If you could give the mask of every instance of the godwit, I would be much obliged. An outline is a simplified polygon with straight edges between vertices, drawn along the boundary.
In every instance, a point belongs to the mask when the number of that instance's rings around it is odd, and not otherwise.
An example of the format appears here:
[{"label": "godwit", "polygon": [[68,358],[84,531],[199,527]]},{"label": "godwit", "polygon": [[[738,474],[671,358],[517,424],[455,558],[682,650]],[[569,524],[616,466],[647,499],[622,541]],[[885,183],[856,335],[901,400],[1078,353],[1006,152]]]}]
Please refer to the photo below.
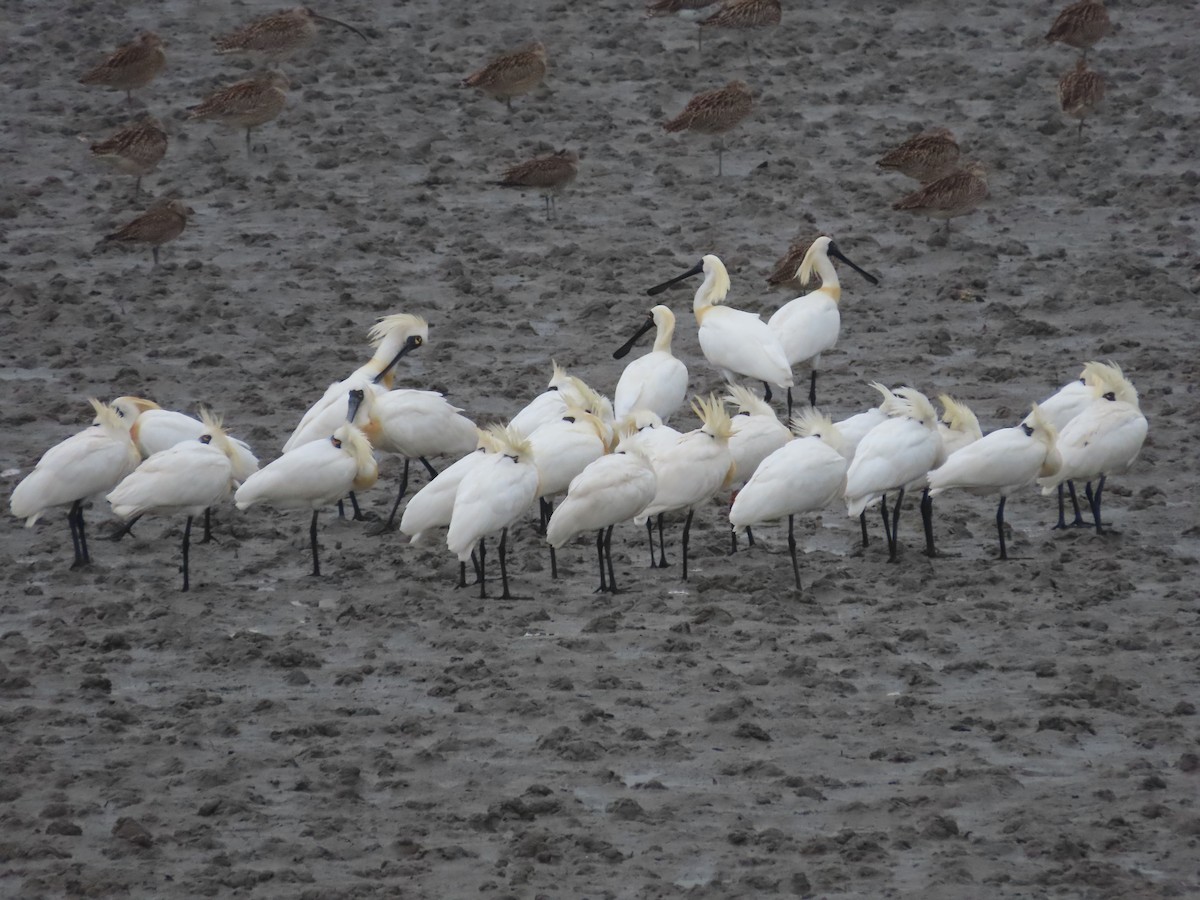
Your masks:
[{"label": "godwit", "polygon": [[236,445],[225,435],[219,419],[202,409],[201,414],[203,432],[198,438],[181,442],[148,457],[106,496],[115,514],[124,520],[136,520],[146,514],[185,515],[186,520],[182,541],[182,592],[189,590],[189,548],[192,519],[229,497],[235,484],[233,461],[237,453]]},{"label": "godwit", "polygon": [[717,146],[718,158],[718,175],[722,175],[723,140],[721,136],[732,129],[748,115],[753,105],[752,95],[744,81],[736,80],[719,89],[700,93],[690,99],[682,112],[662,126],[668,132],[691,131],[701,134],[718,136]]},{"label": "godwit", "polygon": [[794,526],[794,515],[822,509],[843,493],[848,462],[840,450],[841,436],[831,420],[813,408],[802,411],[796,423],[796,439],[789,441],[764,459],[734,501],[729,516],[735,534],[752,526],[788,517],[788,544],[797,592],[801,590]]},{"label": "godwit", "polygon": [[123,174],[135,176],[135,197],[140,194],[141,178],[155,169],[164,156],[168,145],[168,137],[159,120],[153,116],[146,116],[137,122],[121,129],[105,140],[91,144],[90,150],[92,157],[112,166]]},{"label": "godwit", "polygon": [[532,460],[529,441],[514,431],[498,425],[490,429],[497,452],[486,456],[464,476],[457,490],[447,536],[447,547],[463,564],[472,557],[474,549],[478,545],[480,596],[486,598],[485,567],[486,563],[485,538],[497,531],[501,532],[499,551],[502,582],[502,599],[511,599],[507,577],[506,556],[508,527],[528,510],[535,498],[538,485],[538,471]]},{"label": "godwit", "polygon": [[1059,468],[1060,459],[1055,447],[1055,429],[1041,416],[1036,403],[1029,417],[1031,423],[992,432],[950,454],[943,464],[928,474],[930,496],[935,496],[948,489],[959,488],[975,493],[1000,493],[996,518],[1001,560],[1007,559],[1004,525],[1004,511],[1007,494],[1031,484],[1040,476],[1050,476]]},{"label": "godwit", "polygon": [[766,280],[771,287],[791,292],[793,295],[804,290],[805,284],[799,279],[799,270],[802,262],[812,244],[820,234],[808,234],[799,236],[792,241],[783,255],[777,260],[771,273]]},{"label": "godwit", "polygon": [[347,23],[318,14],[308,7],[299,6],[263,17],[247,24],[230,33],[213,38],[217,53],[249,55],[261,61],[276,63],[289,57],[312,42],[318,32],[318,21],[334,24],[353,32],[366,41],[366,35]]},{"label": "godwit", "polygon": [[320,576],[317,536],[318,510],[340,501],[350,493],[367,489],[376,483],[378,471],[370,443],[358,428],[348,423],[341,426],[327,439],[306,443],[286,453],[248,478],[235,493],[235,504],[243,510],[262,503],[284,509],[311,509],[310,540],[313,565],[312,575]]},{"label": "godwit", "polygon": [[1059,42],[1080,50],[1085,58],[1088,49],[1111,32],[1111,25],[1106,8],[1100,0],[1080,0],[1060,12],[1046,37],[1047,42]]},{"label": "godwit", "polygon": [[556,195],[576,179],[578,172],[579,153],[563,149],[553,154],[536,158],[510,167],[496,184],[504,187],[536,189],[543,195],[547,220],[556,217]]},{"label": "godwit", "polygon": [[101,243],[113,242],[147,244],[151,246],[154,265],[159,265],[159,247],[180,236],[187,225],[188,217],[196,212],[180,200],[163,200],[118,230],[104,237]]},{"label": "godwit", "polygon": [[970,162],[963,168],[929,183],[894,204],[892,209],[907,211],[945,220],[945,229],[949,230],[949,219],[970,214],[989,196],[985,168],[980,162]]},{"label": "godwit", "polygon": [[1148,431],[1147,420],[1141,411],[1136,390],[1115,364],[1088,363],[1093,400],[1065,426],[1059,435],[1057,445],[1063,463],[1056,473],[1037,480],[1046,495],[1066,480],[1099,480],[1097,487],[1088,497],[1097,533],[1104,531],[1101,516],[1101,495],[1108,475],[1121,473],[1130,467],[1140,452]]},{"label": "godwit", "polygon": [[640,448],[619,448],[615,453],[601,457],[592,462],[570,482],[566,498],[554,512],[546,529],[546,540],[555,551],[581,532],[596,530],[600,575],[599,592],[618,593],[611,551],[611,539],[614,526],[638,516],[655,497],[657,482],[653,467]]},{"label": "godwit", "polygon": [[95,399],[89,399],[99,425],[80,431],[46,451],[30,474],[19,483],[12,493],[10,507],[12,514],[25,520],[26,528],[31,527],[52,507],[70,504],[68,519],[74,550],[73,569],[90,563],[83,516],[83,503],[93,495],[109,491],[138,466],[141,458],[130,437],[130,422],[121,418],[115,410]]},{"label": "godwit", "polygon": [[[874,285],[879,280],[847,258],[829,236],[821,236],[814,241],[794,273],[796,278],[807,285],[815,273],[822,282],[816,290],[796,298],[783,305],[768,319],[768,327],[782,345],[790,367],[806,363],[811,367],[809,404],[816,407],[816,382],[821,354],[835,346],[840,333],[840,282],[830,257],[844,262]],[[788,414],[792,412],[792,395],[788,390]]]},{"label": "godwit", "polygon": [[781,0],[725,0],[721,7],[710,16],[700,21],[701,45],[703,33],[706,28],[738,28],[771,27],[779,25],[781,18]]},{"label": "godwit", "polygon": [[512,98],[532,91],[541,83],[546,73],[547,63],[546,49],[540,41],[534,41],[514,51],[497,57],[482,68],[463,79],[461,86],[477,88],[492,98],[506,103],[510,111]]},{"label": "godwit", "polygon": [[1089,70],[1085,59],[1081,57],[1076,63],[1075,67],[1063,75],[1058,84],[1058,96],[1061,108],[1067,116],[1079,120],[1078,139],[1082,138],[1085,118],[1092,113],[1105,96],[1105,82],[1103,76],[1093,70]]},{"label": "godwit", "polygon": [[648,290],[649,295],[657,295],[679,281],[701,273],[706,277],[694,295],[693,310],[699,327],[698,336],[702,351],[709,362],[720,371],[727,381],[733,381],[739,376],[764,382],[766,389],[765,398],[769,403],[772,385],[787,389],[794,384],[786,354],[777,337],[758,315],[722,305],[731,286],[728,272],[719,258],[710,254],[686,272]]},{"label": "godwit", "polygon": [[688,388],[688,372],[685,364],[673,355],[671,347],[675,324],[675,316],[667,306],[657,305],[651,309],[649,318],[633,336],[612,355],[617,359],[624,358],[643,334],[652,328],[657,329],[653,350],[627,365],[620,376],[614,395],[614,412],[617,419],[623,419],[638,408],[655,412],[665,422],[683,404]]},{"label": "godwit", "polygon": [[166,61],[163,42],[156,33],[145,32],[129,43],[117,49],[103,62],[80,78],[79,83],[87,85],[99,85],[125,91],[130,101],[132,90],[148,86],[165,66]]},{"label": "godwit", "polygon": [[887,153],[877,161],[877,165],[884,170],[897,171],[924,184],[942,177],[957,167],[960,154],[959,146],[951,131],[943,127],[937,127],[910,138]]},{"label": "godwit", "polygon": [[207,97],[198,105],[189,108],[189,119],[213,121],[232,128],[246,128],[246,149],[250,152],[251,130],[276,118],[286,105],[286,93],[289,83],[285,76],[277,72],[265,72],[215,92]]}]

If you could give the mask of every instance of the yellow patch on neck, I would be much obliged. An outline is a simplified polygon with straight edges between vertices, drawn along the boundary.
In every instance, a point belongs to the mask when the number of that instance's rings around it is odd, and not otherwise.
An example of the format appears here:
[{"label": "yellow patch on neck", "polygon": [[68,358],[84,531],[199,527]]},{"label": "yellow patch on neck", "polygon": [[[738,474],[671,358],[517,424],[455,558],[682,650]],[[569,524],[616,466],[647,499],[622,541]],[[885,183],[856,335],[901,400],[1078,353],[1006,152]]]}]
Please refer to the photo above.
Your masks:
[{"label": "yellow patch on neck", "polygon": [[835,303],[840,302],[841,292],[840,285],[824,285],[818,290],[820,290],[828,294]]}]

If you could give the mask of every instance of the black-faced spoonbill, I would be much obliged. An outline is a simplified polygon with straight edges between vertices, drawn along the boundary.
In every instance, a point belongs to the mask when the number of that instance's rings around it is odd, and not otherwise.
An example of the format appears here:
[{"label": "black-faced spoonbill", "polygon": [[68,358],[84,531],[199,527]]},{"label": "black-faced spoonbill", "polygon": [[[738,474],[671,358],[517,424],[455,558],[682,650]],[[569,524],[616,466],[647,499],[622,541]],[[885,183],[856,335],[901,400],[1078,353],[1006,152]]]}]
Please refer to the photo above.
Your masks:
[{"label": "black-faced spoonbill", "polygon": [[[735,475],[735,466],[728,446],[732,428],[728,413],[716,396],[693,401],[693,409],[701,420],[702,427],[682,435],[672,444],[654,453],[651,459],[657,480],[654,500],[634,518],[639,525],[667,512],[687,509],[687,514],[682,535],[682,580],[687,581],[689,535],[695,507],[728,487]],[[661,547],[660,537],[661,564],[665,566],[665,549]]]},{"label": "black-faced spoonbill", "polygon": [[193,518],[228,498],[235,484],[233,463],[238,448],[224,433],[219,419],[202,409],[203,433],[197,438],[176,443],[148,457],[106,496],[115,514],[125,520],[137,519],[146,514],[184,515],[186,519],[182,541],[182,591],[189,590],[189,545]]},{"label": "black-faced spoonbill", "polygon": [[89,400],[98,423],[75,434],[46,451],[32,472],[17,485],[9,501],[12,515],[26,519],[26,527],[32,527],[50,508],[70,504],[68,519],[74,550],[73,569],[90,563],[83,516],[83,502],[94,495],[108,492],[139,465],[141,458],[130,436],[130,422],[120,417],[114,409],[93,398]]},{"label": "black-faced spoonbill", "polygon": [[[336,429],[330,437],[302,444],[289,451],[247,479],[235,493],[235,502],[238,508],[244,510],[261,503],[284,509],[311,509],[310,538],[314,576],[320,575],[317,535],[317,522],[320,509],[338,502],[352,491],[361,491],[376,484],[378,469],[369,440],[357,427],[348,422]],[[352,421],[362,397],[351,401],[347,416]]]},{"label": "black-faced spoonbill", "polygon": [[821,510],[843,493],[848,462],[840,450],[842,439],[831,419],[809,407],[796,420],[796,437],[766,457],[734,500],[728,517],[735,532],[784,517],[788,517],[788,544],[797,592],[802,590],[794,531],[794,515]]},{"label": "black-faced spoonbill", "polygon": [[649,318],[630,339],[612,354],[615,359],[623,359],[641,337],[652,328],[657,329],[652,351],[634,360],[625,367],[619,379],[614,395],[614,413],[617,419],[622,419],[638,408],[655,412],[665,423],[681,407],[686,397],[688,385],[688,371],[686,365],[672,353],[672,342],[676,319],[670,309],[662,304],[651,308]]},{"label": "black-faced spoonbill", "polygon": [[1034,483],[1039,476],[1046,477],[1053,475],[1060,466],[1060,458],[1055,446],[1055,432],[1035,404],[1029,418],[1032,423],[997,430],[952,452],[943,464],[928,474],[930,496],[935,496],[949,489],[960,488],[975,493],[999,493],[996,519],[1001,561],[1007,559],[1004,519],[1006,498],[1011,492]]},{"label": "black-faced spoonbill", "polygon": [[614,526],[637,516],[654,498],[656,491],[656,478],[653,467],[639,446],[630,446],[594,460],[570,482],[566,498],[554,512],[547,527],[546,540],[555,551],[581,532],[595,531],[600,580],[599,592],[618,593],[611,550],[611,539]]},{"label": "black-faced spoonbill", "polygon": [[[889,562],[897,559],[897,526],[906,486],[924,479],[927,473],[939,463],[943,451],[937,425],[937,415],[932,405],[924,395],[912,388],[900,388],[895,393],[900,401],[890,419],[871,430],[860,442],[848,469],[845,496],[849,515],[856,518],[867,507],[878,501],[882,503],[889,547]],[[890,523],[887,518],[886,494],[896,490],[895,506]]]},{"label": "black-faced spoonbill", "polygon": [[464,565],[478,545],[480,596],[486,599],[486,537],[498,531],[502,532],[499,547],[500,567],[503,588],[501,599],[511,599],[507,577],[506,558],[508,528],[532,506],[538,488],[538,471],[533,462],[529,441],[511,429],[496,425],[489,429],[497,452],[487,455],[464,476],[457,489],[447,536],[447,547]]},{"label": "black-faced spoonbill", "polygon": [[[1040,401],[1038,405],[1042,416],[1059,434],[1070,421],[1091,403],[1094,397],[1092,386],[1096,381],[1098,369],[1088,367],[1101,365],[1093,363],[1084,366],[1078,379],[1069,382],[1049,397]],[[1069,493],[1074,511],[1074,519],[1070,527],[1086,527],[1079,505],[1073,482],[1068,481],[1058,484],[1058,519],[1052,530],[1068,528],[1065,518],[1064,486]],[[1026,417],[1023,424],[1032,424],[1030,417]]]},{"label": "black-faced spoonbill", "polygon": [[1066,480],[1099,480],[1095,491],[1088,496],[1097,533],[1102,533],[1101,496],[1108,475],[1124,472],[1131,466],[1140,452],[1148,432],[1148,423],[1141,411],[1136,390],[1115,364],[1088,363],[1088,370],[1095,379],[1092,402],[1065,426],[1058,437],[1057,446],[1063,464],[1056,473],[1037,480],[1046,495]]},{"label": "black-faced spoonbill", "polygon": [[[810,406],[816,406],[816,383],[821,354],[835,346],[840,332],[840,312],[841,286],[830,257],[844,262],[874,285],[879,280],[848,259],[828,236],[821,236],[811,244],[797,271],[797,276],[802,283],[809,283],[815,273],[821,279],[820,287],[783,305],[768,319],[768,326],[778,339],[784,350],[790,366],[807,365],[811,368],[809,399]],[[788,389],[788,414],[792,413],[792,391]]]},{"label": "black-faced spoonbill", "polygon": [[648,290],[649,296],[657,295],[673,285],[695,275],[703,273],[705,279],[694,295],[693,308],[699,328],[698,339],[706,359],[719,370],[727,381],[734,381],[738,376],[763,382],[766,387],[765,400],[770,401],[772,384],[787,390],[794,385],[791,369],[785,352],[777,337],[758,315],[721,305],[728,294],[730,283],[728,272],[719,258],[710,254],[686,272]]}]

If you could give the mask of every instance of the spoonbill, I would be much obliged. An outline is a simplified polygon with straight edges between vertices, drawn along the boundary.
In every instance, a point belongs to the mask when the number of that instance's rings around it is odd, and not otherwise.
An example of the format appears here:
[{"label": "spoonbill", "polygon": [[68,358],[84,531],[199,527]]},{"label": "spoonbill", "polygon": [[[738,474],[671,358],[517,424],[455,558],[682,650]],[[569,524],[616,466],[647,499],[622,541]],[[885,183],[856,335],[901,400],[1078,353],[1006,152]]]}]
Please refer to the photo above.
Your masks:
[{"label": "spoonbill", "polygon": [[[672,427],[664,424],[661,418],[654,412],[642,409],[633,411],[621,421],[621,445],[631,448],[636,447],[652,461],[657,454],[673,446],[682,433]],[[646,523],[650,554],[651,569],[660,567],[658,559],[655,555],[653,531],[653,520],[647,518]],[[658,516],[659,542],[662,555],[662,568],[666,565],[663,537],[663,517]]]},{"label": "spoonbill", "polygon": [[584,532],[595,530],[600,580],[599,592],[618,593],[611,550],[611,540],[614,526],[637,516],[655,497],[657,481],[652,464],[639,446],[620,445],[614,453],[602,456],[589,463],[570,483],[566,498],[554,512],[547,527],[546,538],[552,549],[557,550],[574,537]]},{"label": "spoonbill", "polygon": [[[888,387],[873,381],[870,386],[881,394],[882,400],[878,406],[850,416],[835,423],[842,440],[840,449],[848,464],[853,458],[861,439],[874,428],[886,421],[898,409],[901,402]],[[869,547],[869,539],[865,508],[859,515],[862,548]],[[885,526],[888,524],[885,517]]]},{"label": "spoonbill", "polygon": [[485,566],[485,538],[497,531],[501,532],[499,552],[503,591],[501,599],[511,599],[507,577],[506,560],[507,535],[509,526],[523,515],[535,499],[538,486],[538,471],[533,462],[529,441],[511,428],[496,425],[489,429],[498,452],[486,456],[463,477],[456,493],[447,538],[447,547],[465,564],[478,544],[479,550],[480,597],[486,598]]},{"label": "spoonbill", "polygon": [[[568,404],[567,394],[577,389],[577,385],[582,383],[570,376],[565,368],[552,360],[552,374],[545,391],[538,395],[510,419],[508,427],[526,438],[542,425],[559,419],[565,414]],[[571,398],[577,406],[584,406],[583,398],[576,393]]]},{"label": "spoonbill", "polygon": [[820,510],[843,493],[848,463],[841,451],[842,437],[831,420],[813,407],[803,411],[796,421],[796,437],[766,457],[734,500],[729,516],[734,531],[748,530],[750,526],[788,517],[788,544],[797,591],[802,591],[794,532],[794,515]]},{"label": "spoonbill", "polygon": [[223,430],[220,419],[201,409],[202,434],[197,438],[176,443],[148,457],[106,496],[115,514],[125,520],[138,519],[144,514],[185,515],[186,519],[182,542],[182,592],[189,590],[189,544],[193,518],[229,497],[235,483],[233,463],[239,449]]},{"label": "spoonbill", "polygon": [[[695,506],[708,500],[727,487],[735,477],[735,467],[729,444],[732,428],[728,413],[716,396],[693,401],[693,409],[701,420],[703,427],[682,435],[673,444],[658,451],[652,457],[657,482],[654,500],[634,518],[639,526],[653,517],[677,510],[687,510],[682,539],[682,580],[686,581],[690,530]],[[661,566],[666,566],[665,553],[660,536]]]},{"label": "spoonbill", "polygon": [[[353,490],[365,490],[376,483],[378,470],[369,439],[349,421],[336,429],[328,439],[300,444],[248,478],[235,493],[235,504],[243,510],[262,503],[285,509],[296,508],[311,509],[310,539],[314,576],[320,575],[317,535],[317,522],[320,508],[337,502]],[[360,399],[351,401],[348,418],[353,419]]]},{"label": "spoonbill", "polygon": [[[977,418],[969,406],[947,394],[942,394],[937,398],[944,411],[938,422],[938,433],[941,440],[941,451],[934,465],[935,468],[943,464],[948,457],[982,438],[982,433]],[[933,508],[932,495],[926,478],[919,483],[922,490],[920,509],[926,544],[925,554],[931,558],[937,555],[933,530]]]},{"label": "spoonbill", "polygon": [[422,317],[408,314],[395,314],[380,318],[369,332],[369,339],[375,349],[371,358],[346,378],[330,385],[319,400],[311,406],[282,448],[285,453],[309,441],[325,439],[347,420],[347,399],[351,390],[372,390],[377,394],[392,388],[394,377],[394,367],[405,355],[421,347],[428,339],[428,325]]},{"label": "spoonbill", "polygon": [[[608,452],[608,429],[597,416],[579,409],[569,408],[560,420],[540,426],[528,439],[532,461],[537,469],[539,481],[536,496],[540,503],[541,529],[543,534],[553,511],[554,498],[567,490],[572,480],[589,464]],[[551,562],[552,578],[558,578],[555,548],[551,545]]]},{"label": "spoonbill", "polygon": [[[859,516],[865,508],[880,500],[882,505],[889,548],[889,562],[897,559],[897,525],[906,486],[925,477],[929,470],[936,467],[942,452],[942,442],[938,433],[936,412],[928,399],[916,389],[905,387],[897,390],[898,404],[890,419],[870,431],[860,442],[848,469],[845,496],[849,516]],[[895,508],[889,525],[887,518],[886,495],[888,491],[896,491]]]},{"label": "spoonbill", "polygon": [[1000,493],[996,519],[1001,561],[1007,559],[1004,525],[1004,509],[1008,494],[1033,483],[1039,477],[1050,477],[1059,468],[1061,460],[1055,446],[1056,433],[1052,425],[1043,417],[1035,403],[1029,417],[1031,423],[995,431],[950,453],[945,462],[928,474],[929,492],[932,497],[952,488],[960,488],[976,493]]},{"label": "spoonbill", "polygon": [[[793,436],[789,428],[779,421],[771,406],[742,385],[730,384],[728,394],[722,399],[739,411],[731,419],[731,434],[729,448],[735,464],[735,476],[730,486],[733,493],[731,504],[738,492],[749,480],[761,462],[776,450],[785,445]],[[737,531],[731,531],[732,551],[737,552]],[[748,542],[752,547],[754,543],[752,530],[747,529]]]},{"label": "spoonbill", "polygon": [[472,451],[477,445],[477,430],[475,423],[461,414],[462,410],[452,405],[438,392],[407,389],[398,389],[371,395],[364,405],[367,409],[367,422],[362,429],[378,452],[400,455],[404,460],[399,490],[388,519],[375,533],[394,531],[397,512],[407,490],[410,464],[413,459],[419,460],[432,479],[438,474],[426,457],[433,456],[460,457]]},{"label": "spoonbill", "polygon": [[[1085,365],[1078,379],[1068,382],[1052,395],[1038,403],[1042,415],[1059,435],[1069,422],[1091,403],[1094,395],[1088,377],[1095,381],[1097,369]],[[1068,527],[1065,518],[1064,486],[1070,496],[1074,511],[1074,519],[1071,527],[1085,527],[1073,482],[1067,481],[1058,485],[1058,519],[1053,529],[1062,529]],[[1032,424],[1028,416],[1023,424]]]},{"label": "spoonbill", "polygon": [[[768,320],[768,326],[778,339],[784,350],[790,366],[807,365],[811,368],[809,399],[810,406],[816,406],[816,383],[821,354],[835,346],[840,332],[840,282],[830,257],[844,262],[874,285],[879,280],[848,259],[829,236],[821,236],[811,244],[796,273],[800,281],[807,284],[815,274],[822,280],[819,288],[783,304]],[[792,412],[792,391],[788,388],[788,414]]]},{"label": "spoonbill", "polygon": [[13,515],[26,520],[25,527],[30,528],[52,507],[70,504],[67,517],[74,549],[73,569],[90,564],[83,514],[83,503],[91,496],[109,491],[138,466],[141,458],[130,436],[130,422],[121,418],[114,409],[93,398],[88,398],[98,424],[84,429],[47,450],[32,471],[15,488],[10,500],[10,509]]},{"label": "spoonbill", "polygon": [[630,339],[612,354],[615,359],[623,359],[641,337],[652,328],[657,329],[653,350],[628,364],[619,379],[614,396],[614,413],[619,420],[636,409],[647,409],[655,413],[665,422],[681,407],[687,395],[688,373],[686,365],[672,354],[672,341],[676,320],[671,310],[665,305],[657,305],[651,309],[649,318]]},{"label": "spoonbill", "polygon": [[1057,446],[1063,463],[1056,473],[1037,479],[1045,494],[1050,493],[1061,483],[1070,479],[1099,480],[1095,490],[1088,496],[1097,533],[1102,533],[1101,497],[1108,475],[1126,471],[1138,457],[1148,432],[1148,423],[1140,408],[1137,391],[1116,364],[1089,363],[1087,368],[1094,381],[1092,402],[1065,426],[1058,437]]},{"label": "spoonbill", "polygon": [[[208,426],[201,420],[180,412],[162,409],[157,403],[140,397],[122,396],[111,401],[111,406],[123,417],[132,422],[131,436],[141,456],[145,458],[186,441],[196,441],[206,433]],[[226,434],[234,455],[230,457],[234,481],[241,483],[258,469],[258,460],[245,442]],[[132,526],[140,516],[134,516],[109,537],[116,540],[131,532]],[[203,537],[200,543],[211,542],[211,516],[209,510],[205,510]]]},{"label": "spoonbill", "polygon": [[690,270],[650,289],[648,295],[657,295],[676,283],[698,274],[704,273],[704,280],[694,295],[693,308],[699,328],[699,342],[706,359],[719,370],[727,381],[734,381],[737,376],[762,381],[766,388],[765,400],[771,400],[771,384],[787,390],[794,385],[791,369],[785,352],[777,337],[758,315],[721,305],[728,294],[730,283],[728,272],[720,259],[712,254],[706,256]]}]

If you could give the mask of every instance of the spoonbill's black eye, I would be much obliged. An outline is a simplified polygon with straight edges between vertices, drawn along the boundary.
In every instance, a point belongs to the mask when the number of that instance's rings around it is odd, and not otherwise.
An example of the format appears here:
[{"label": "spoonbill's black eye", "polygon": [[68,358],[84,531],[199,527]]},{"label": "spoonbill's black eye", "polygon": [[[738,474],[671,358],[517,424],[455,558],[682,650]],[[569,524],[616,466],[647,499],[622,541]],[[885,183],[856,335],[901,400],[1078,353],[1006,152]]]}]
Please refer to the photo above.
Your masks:
[{"label": "spoonbill's black eye", "polygon": [[1022,424],[1021,428],[1026,436],[1032,436],[1034,432],[1033,428],[1027,424]]},{"label": "spoonbill's black eye", "polygon": [[1103,395],[1104,399],[1111,401],[1116,401],[1116,397],[1115,392],[1110,391]]},{"label": "spoonbill's black eye", "polygon": [[203,434],[199,439],[202,444],[210,444],[212,440],[212,436],[208,434]]},{"label": "spoonbill's black eye", "polygon": [[576,422],[576,418],[572,416],[563,416],[563,421],[574,424]]},{"label": "spoonbill's black eye", "polygon": [[515,463],[519,461],[517,456],[515,455],[509,454],[505,454],[506,458],[510,459],[511,460]]},{"label": "spoonbill's black eye", "polygon": [[341,440],[335,437],[331,437],[330,439],[333,446],[340,449],[343,445]]}]

